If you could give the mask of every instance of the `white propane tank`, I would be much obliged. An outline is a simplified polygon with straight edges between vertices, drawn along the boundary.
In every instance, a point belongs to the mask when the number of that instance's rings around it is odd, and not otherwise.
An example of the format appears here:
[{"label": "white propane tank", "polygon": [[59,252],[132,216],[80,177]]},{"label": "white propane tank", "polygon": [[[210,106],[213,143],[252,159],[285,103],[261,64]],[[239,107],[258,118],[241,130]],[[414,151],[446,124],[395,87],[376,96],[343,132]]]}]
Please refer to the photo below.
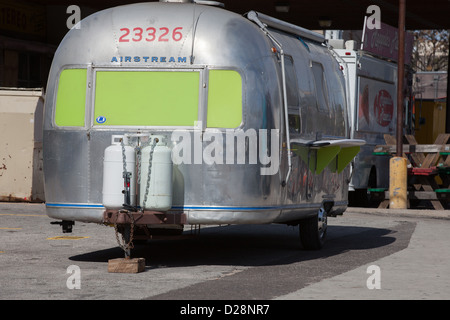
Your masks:
[{"label": "white propane tank", "polygon": [[[103,198],[103,205],[107,208],[122,208],[124,203],[124,190],[123,165],[123,152],[121,143],[121,139],[125,139],[123,136],[112,135],[112,144],[106,148],[104,152],[103,171],[103,188],[102,192]],[[124,140],[124,144],[126,163],[126,171],[131,172],[130,185],[130,205],[135,206],[136,202],[136,176],[135,172],[136,158],[135,151],[133,147],[126,145],[127,141]]]},{"label": "white propane tank", "polygon": [[[164,142],[162,136],[155,136],[151,139],[159,139],[153,149],[152,145],[154,140],[150,145],[142,149],[141,161],[140,198],[139,197],[140,206],[146,210],[165,211],[169,210],[172,206],[172,165],[171,150]],[[150,170],[150,182],[148,188],[147,198],[144,197],[147,189],[147,180],[149,176],[149,161],[151,152],[152,154],[152,162]]]}]

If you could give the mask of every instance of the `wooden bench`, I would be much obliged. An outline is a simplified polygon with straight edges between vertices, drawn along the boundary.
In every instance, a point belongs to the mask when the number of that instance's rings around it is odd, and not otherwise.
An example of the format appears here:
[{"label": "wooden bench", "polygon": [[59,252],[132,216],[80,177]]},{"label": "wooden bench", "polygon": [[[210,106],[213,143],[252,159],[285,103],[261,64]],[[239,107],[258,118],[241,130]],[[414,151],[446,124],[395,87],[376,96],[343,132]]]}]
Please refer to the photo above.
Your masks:
[{"label": "wooden bench", "polygon": [[[428,200],[436,210],[444,210],[443,204],[447,205],[449,200],[450,194],[450,134],[439,134],[434,144],[418,144],[413,135],[405,135],[406,142],[403,146],[402,152],[403,157],[408,158],[408,207],[410,207],[410,200]],[[372,153],[379,155],[396,154],[396,141],[394,137],[386,134],[384,137],[387,145],[377,145]],[[385,208],[389,206],[389,191],[384,191],[380,189],[372,188],[369,192],[375,197],[385,199],[381,201],[379,208]]]}]

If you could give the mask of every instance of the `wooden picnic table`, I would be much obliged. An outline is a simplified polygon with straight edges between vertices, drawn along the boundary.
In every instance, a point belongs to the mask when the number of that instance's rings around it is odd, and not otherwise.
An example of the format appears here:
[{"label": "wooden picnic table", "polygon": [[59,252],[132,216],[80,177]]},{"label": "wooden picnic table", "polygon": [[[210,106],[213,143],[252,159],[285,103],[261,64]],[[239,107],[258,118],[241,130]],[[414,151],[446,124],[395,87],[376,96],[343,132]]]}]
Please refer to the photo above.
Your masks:
[{"label": "wooden picnic table", "polygon": [[[413,135],[405,135],[406,142],[403,146],[403,157],[408,158],[408,206],[412,207],[421,200],[429,200],[435,210],[442,210],[449,205],[450,197],[450,134],[439,134],[434,144],[417,144]],[[390,135],[384,135],[386,145],[377,145],[374,150],[374,154],[387,154],[391,155],[396,153],[396,141],[394,137]],[[389,191],[378,189],[374,192],[384,193],[383,198],[379,206],[381,208],[387,208],[389,204]]]}]

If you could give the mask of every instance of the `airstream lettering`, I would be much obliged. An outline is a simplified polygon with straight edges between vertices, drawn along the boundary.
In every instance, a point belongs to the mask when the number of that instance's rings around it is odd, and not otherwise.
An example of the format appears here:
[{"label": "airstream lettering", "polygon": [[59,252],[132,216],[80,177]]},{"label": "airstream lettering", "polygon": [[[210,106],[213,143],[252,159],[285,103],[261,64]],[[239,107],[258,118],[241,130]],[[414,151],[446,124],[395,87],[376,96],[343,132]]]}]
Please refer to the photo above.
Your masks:
[{"label": "airstream lettering", "polygon": [[347,165],[355,157],[364,141],[350,138],[344,77],[337,61],[322,35],[252,11],[242,16],[213,5],[215,1],[171,3],[167,0],[115,7],[98,12],[84,19],[82,29],[69,31],[56,51],[49,76],[44,121],[44,168],[47,215],[62,222],[63,227],[81,221],[112,225],[130,242],[134,239],[147,238],[155,234],[179,234],[185,224],[251,224],[276,223],[299,226],[301,243],[305,249],[321,249],[326,237],[328,217],[342,214],[347,206],[348,183],[350,171]]},{"label": "airstream lettering", "polygon": [[186,57],[172,57],[174,56],[167,57],[163,57],[151,56],[153,57],[145,56],[133,56],[135,57],[127,56],[118,56],[120,57],[113,56],[111,59],[111,63],[116,62],[114,63],[123,62],[134,62],[139,63],[137,62],[142,62],[146,63],[150,61],[155,63],[159,62],[163,62],[176,63],[174,62],[182,63],[186,63],[187,59]]}]

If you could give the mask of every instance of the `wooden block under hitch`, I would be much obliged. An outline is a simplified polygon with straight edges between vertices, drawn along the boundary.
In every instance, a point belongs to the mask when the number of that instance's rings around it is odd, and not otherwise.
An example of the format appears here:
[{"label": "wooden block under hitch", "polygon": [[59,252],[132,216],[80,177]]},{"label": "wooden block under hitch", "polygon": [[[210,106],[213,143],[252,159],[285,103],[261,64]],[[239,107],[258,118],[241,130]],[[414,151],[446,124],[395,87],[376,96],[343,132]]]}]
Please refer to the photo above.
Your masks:
[{"label": "wooden block under hitch", "polygon": [[143,258],[119,258],[115,259],[112,259],[108,260],[108,272],[113,273],[136,273],[143,272],[145,269],[145,259]]}]

